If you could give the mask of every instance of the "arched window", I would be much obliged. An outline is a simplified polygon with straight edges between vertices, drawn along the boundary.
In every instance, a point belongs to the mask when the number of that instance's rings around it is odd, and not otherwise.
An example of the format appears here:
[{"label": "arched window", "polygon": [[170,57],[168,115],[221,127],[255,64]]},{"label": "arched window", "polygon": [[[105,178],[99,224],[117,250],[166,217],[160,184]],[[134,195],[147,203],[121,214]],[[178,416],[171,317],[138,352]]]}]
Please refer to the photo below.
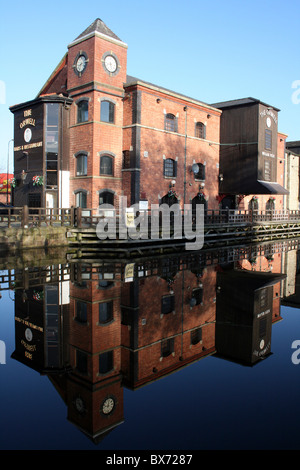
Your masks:
[{"label": "arched window", "polygon": [[87,192],[85,191],[77,191],[75,195],[76,208],[77,207],[86,208],[87,206]]},{"label": "arched window", "polygon": [[165,130],[175,132],[177,132],[177,121],[175,115],[168,113],[170,114],[166,114],[165,119]]},{"label": "arched window", "polygon": [[177,161],[169,158],[170,159],[165,159],[163,165],[164,165],[163,168],[164,176],[167,177],[176,177],[177,175]]},{"label": "arched window", "polygon": [[82,176],[87,175],[87,154],[81,153],[76,156],[76,176]]},{"label": "arched window", "polygon": [[110,191],[102,191],[99,195],[99,205],[105,204],[114,205],[114,193]]},{"label": "arched window", "polygon": [[77,103],[77,123],[82,123],[88,121],[88,100],[84,99],[86,100],[82,100]]},{"label": "arched window", "polygon": [[113,157],[111,157],[107,155],[104,155],[100,157],[100,175],[105,175],[112,176],[113,174]]},{"label": "arched window", "polygon": [[206,125],[201,122],[197,122],[195,125],[195,137],[200,138],[206,139]]},{"label": "arched window", "polygon": [[198,167],[198,171],[194,173],[195,179],[198,180],[204,181],[205,179],[205,165],[201,163],[197,163]]},{"label": "arched window", "polygon": [[100,102],[101,103],[100,120],[104,122],[110,123],[114,123],[115,116],[115,106],[113,102],[104,100]]}]

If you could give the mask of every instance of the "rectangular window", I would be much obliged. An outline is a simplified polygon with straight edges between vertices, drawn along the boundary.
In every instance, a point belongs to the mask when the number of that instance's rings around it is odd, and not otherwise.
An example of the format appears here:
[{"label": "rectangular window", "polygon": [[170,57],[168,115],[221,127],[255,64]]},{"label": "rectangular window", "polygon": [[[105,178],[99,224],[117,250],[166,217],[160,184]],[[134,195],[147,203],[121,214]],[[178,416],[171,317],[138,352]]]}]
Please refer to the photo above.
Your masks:
[{"label": "rectangular window", "polygon": [[259,323],[259,337],[262,338],[266,336],[267,322],[267,318],[265,317],[261,319]]},{"label": "rectangular window", "polygon": [[76,367],[79,372],[85,374],[87,373],[87,354],[81,351],[77,350],[76,353]]},{"label": "rectangular window", "polygon": [[191,332],[191,344],[194,345],[199,343],[202,339],[202,328],[197,328]]},{"label": "rectangular window", "polygon": [[271,150],[272,148],[272,131],[268,129],[266,129],[265,132],[265,149],[267,150]]},{"label": "rectangular window", "polygon": [[80,301],[76,301],[76,320],[81,323],[86,323],[87,321],[87,304],[84,302]]},{"label": "rectangular window", "polygon": [[104,374],[110,372],[113,368],[113,351],[108,351],[99,355],[99,372],[100,374]]},{"label": "rectangular window", "polygon": [[82,176],[87,175],[87,155],[81,154],[83,155],[78,155],[76,159],[76,175],[78,176]]},{"label": "rectangular window", "polygon": [[167,177],[176,177],[177,175],[177,161],[172,159],[165,159],[164,162],[164,176]]},{"label": "rectangular window", "polygon": [[173,295],[170,295],[162,297],[161,302],[161,313],[163,314],[167,314],[173,312],[175,309],[175,296]]},{"label": "rectangular window", "polygon": [[76,207],[86,208],[87,206],[87,196],[85,192],[79,192],[77,193],[76,194]]},{"label": "rectangular window", "polygon": [[113,301],[109,301],[111,302],[104,302],[99,304],[99,324],[104,324],[110,322],[113,318]]},{"label": "rectangular window", "polygon": [[28,196],[28,207],[41,207],[41,194],[39,193],[29,193]]},{"label": "rectangular window", "polygon": [[162,357],[166,357],[173,353],[174,351],[174,338],[170,338],[172,339],[168,339],[161,342],[161,355]]},{"label": "rectangular window", "polygon": [[272,181],[272,162],[265,160],[264,167],[264,180],[267,181]]},{"label": "rectangular window", "polygon": [[101,121],[109,123],[114,123],[114,110],[115,108],[114,103],[113,103],[109,101],[103,101],[101,102],[100,119]]}]

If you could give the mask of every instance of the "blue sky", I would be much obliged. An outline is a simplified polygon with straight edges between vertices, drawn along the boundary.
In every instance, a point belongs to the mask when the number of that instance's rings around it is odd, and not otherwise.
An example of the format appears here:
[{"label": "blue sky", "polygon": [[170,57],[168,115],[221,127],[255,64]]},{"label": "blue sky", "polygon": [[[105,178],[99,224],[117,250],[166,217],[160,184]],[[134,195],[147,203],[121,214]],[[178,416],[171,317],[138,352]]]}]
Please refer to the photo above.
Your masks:
[{"label": "blue sky", "polygon": [[15,0],[11,2],[0,0],[0,55],[0,171],[6,172],[8,154],[11,170],[13,159],[12,145],[13,131],[13,116],[9,110],[9,106],[35,98],[41,88],[53,70],[67,51],[67,45],[97,18],[102,19],[112,31],[128,44],[128,59],[127,70],[129,74],[205,102],[210,103],[252,96],[280,109],[279,118],[279,131],[288,134],[288,140],[300,140],[299,118],[300,112],[300,91],[299,30],[300,0],[226,0],[154,0],[150,2],[133,0],[112,0],[108,1],[94,0],[51,0],[47,2]]}]

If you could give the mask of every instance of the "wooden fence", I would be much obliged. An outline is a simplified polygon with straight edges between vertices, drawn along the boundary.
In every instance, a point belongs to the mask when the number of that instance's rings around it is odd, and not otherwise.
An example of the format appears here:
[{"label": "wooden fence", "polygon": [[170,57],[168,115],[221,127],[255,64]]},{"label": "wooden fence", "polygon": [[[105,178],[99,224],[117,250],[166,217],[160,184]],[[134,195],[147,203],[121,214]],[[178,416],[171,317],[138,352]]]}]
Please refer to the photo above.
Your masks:
[{"label": "wooden fence", "polygon": [[[9,227],[23,227],[21,228],[48,226],[63,226],[73,228],[95,228],[99,221],[104,218],[111,219],[115,219],[117,226],[121,220],[121,216],[119,212],[114,210],[72,208],[28,208],[28,206],[22,206],[24,207],[0,208],[0,228]],[[243,224],[260,224],[267,223],[300,222],[300,211],[296,210],[272,211],[257,211],[235,210],[224,209],[226,210],[208,210],[204,211],[204,224],[208,226],[226,224],[230,225]],[[159,218],[159,211],[155,213],[148,211],[144,211],[143,214],[147,219],[150,226],[153,215]],[[126,226],[125,216],[123,213],[122,221]],[[182,212],[180,217],[185,217],[187,213]],[[194,214],[190,214],[194,222],[195,222]]]}]

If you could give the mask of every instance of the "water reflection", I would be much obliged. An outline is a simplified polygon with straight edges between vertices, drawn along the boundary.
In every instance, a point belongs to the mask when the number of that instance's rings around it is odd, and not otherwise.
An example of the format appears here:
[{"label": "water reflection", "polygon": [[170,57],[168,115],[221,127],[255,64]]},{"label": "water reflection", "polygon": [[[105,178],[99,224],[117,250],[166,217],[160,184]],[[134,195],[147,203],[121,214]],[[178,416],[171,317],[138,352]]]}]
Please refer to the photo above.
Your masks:
[{"label": "water reflection", "polygon": [[298,272],[298,240],[289,240],[275,243],[206,250],[200,252],[120,261],[101,260],[66,256],[64,262],[53,264],[34,263],[8,270],[1,278],[1,284],[15,290],[15,349],[11,357],[27,366],[47,376],[67,406],[67,419],[97,444],[124,420],[123,387],[134,390],[210,355],[251,367],[272,354],[272,325],[280,320],[280,302],[296,296],[296,279]]}]

